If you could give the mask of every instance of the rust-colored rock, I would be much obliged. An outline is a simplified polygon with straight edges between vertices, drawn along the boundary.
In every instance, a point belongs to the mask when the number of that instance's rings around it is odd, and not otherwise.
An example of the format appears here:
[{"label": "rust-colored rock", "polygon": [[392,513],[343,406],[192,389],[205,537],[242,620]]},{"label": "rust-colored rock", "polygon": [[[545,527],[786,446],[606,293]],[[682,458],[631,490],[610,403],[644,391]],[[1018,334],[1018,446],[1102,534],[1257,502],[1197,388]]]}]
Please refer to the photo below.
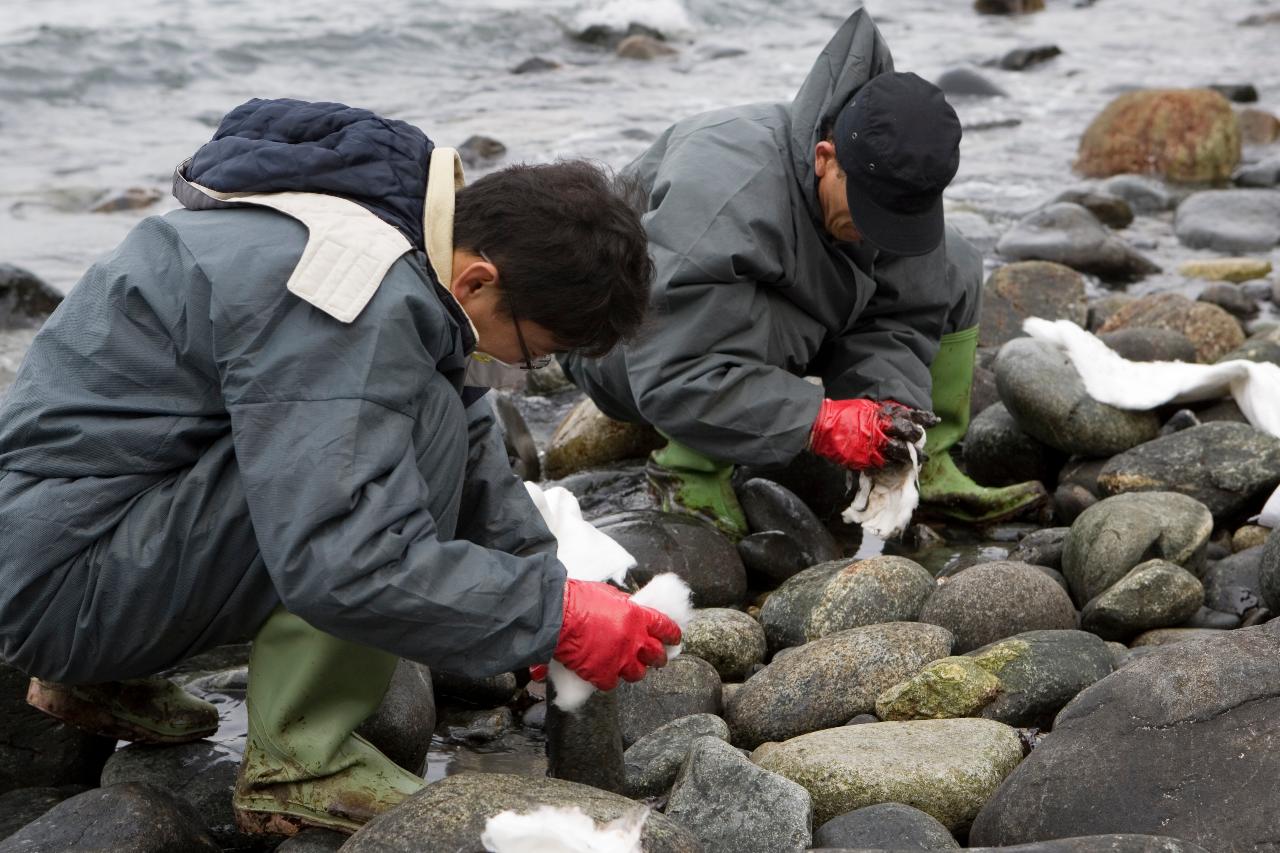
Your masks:
[{"label": "rust-colored rock", "polygon": [[1202,363],[1212,363],[1244,343],[1244,335],[1239,323],[1228,313],[1216,305],[1193,301],[1179,294],[1162,293],[1144,296],[1120,308],[1100,329],[1102,333],[1131,328],[1156,328],[1169,329],[1182,334],[1196,346],[1197,360]]},{"label": "rust-colored rock", "polygon": [[1126,173],[1153,174],[1177,182],[1212,182],[1227,180],[1240,159],[1241,149],[1240,127],[1230,104],[1220,93],[1207,89],[1145,90],[1126,93],[1113,100],[1091,124],[1082,137],[1075,166],[1078,172],[1088,177],[1103,177]]},{"label": "rust-colored rock", "polygon": [[1249,145],[1268,145],[1280,137],[1280,118],[1270,112],[1253,108],[1246,108],[1238,111],[1237,116],[1242,142]]}]

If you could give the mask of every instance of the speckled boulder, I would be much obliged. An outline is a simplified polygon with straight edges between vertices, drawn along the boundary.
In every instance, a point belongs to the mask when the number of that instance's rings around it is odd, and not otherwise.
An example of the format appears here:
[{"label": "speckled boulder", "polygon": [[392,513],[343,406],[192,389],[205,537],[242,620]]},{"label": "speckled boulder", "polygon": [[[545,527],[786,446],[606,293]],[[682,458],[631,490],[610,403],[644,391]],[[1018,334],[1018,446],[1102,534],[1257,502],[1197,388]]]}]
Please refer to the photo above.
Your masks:
[{"label": "speckled boulder", "polygon": [[1204,590],[1200,581],[1183,567],[1157,558],[1140,564],[1098,596],[1086,604],[1081,613],[1081,627],[1106,639],[1124,640],[1147,630],[1180,625],[1195,614],[1204,602]]},{"label": "speckled boulder", "polygon": [[927,602],[920,615],[920,621],[944,627],[955,636],[954,652],[960,654],[1001,639],[1032,630],[1075,628],[1076,614],[1069,596],[1049,575],[1034,566],[1012,561],[998,561],[973,566],[947,579]]},{"label": "speckled boulder", "polygon": [[1245,341],[1245,337],[1238,321],[1219,306],[1191,300],[1177,293],[1160,293],[1143,296],[1121,307],[1102,325],[1100,332],[1105,333],[1128,328],[1161,328],[1175,331],[1185,336],[1196,347],[1197,359],[1203,363],[1213,363],[1226,353],[1240,346]]},{"label": "speckled boulder", "polygon": [[682,640],[684,651],[703,659],[714,667],[723,681],[738,682],[746,679],[757,664],[763,661],[766,650],[765,633],[759,622],[743,612],[724,608],[708,608],[695,611],[692,619],[684,630]]},{"label": "speckled boulder", "polygon": [[807,639],[812,640],[847,629],[882,623],[915,621],[924,605],[937,586],[934,578],[920,565],[906,558],[893,556],[880,556],[848,564],[833,576],[820,595],[810,614],[805,631]]}]

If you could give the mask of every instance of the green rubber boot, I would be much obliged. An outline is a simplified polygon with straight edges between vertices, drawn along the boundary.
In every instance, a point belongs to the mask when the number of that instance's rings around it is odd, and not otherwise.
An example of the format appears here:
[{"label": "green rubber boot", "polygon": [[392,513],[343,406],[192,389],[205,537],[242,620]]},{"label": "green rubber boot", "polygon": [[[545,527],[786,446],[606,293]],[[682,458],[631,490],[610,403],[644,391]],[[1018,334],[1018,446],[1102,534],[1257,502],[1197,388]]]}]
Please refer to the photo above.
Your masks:
[{"label": "green rubber boot", "polygon": [[248,833],[292,835],[308,825],[350,833],[424,787],[424,780],[397,765],[353,731],[379,707],[397,663],[395,655],[333,638],[283,610],[276,610],[255,637],[249,665],[248,736],[233,798],[237,825]]},{"label": "green rubber boot", "polygon": [[1006,520],[1038,510],[1047,502],[1048,496],[1042,484],[1032,481],[1001,488],[981,487],[958,469],[949,450],[966,435],[970,418],[970,401],[978,336],[977,326],[943,336],[938,353],[931,367],[933,409],[941,422],[927,431],[926,451],[929,456],[919,475],[922,510],[953,519],[973,523],[988,523]]},{"label": "green rubber boot", "polygon": [[650,485],[657,496],[663,511],[686,514],[709,521],[734,542],[748,533],[745,516],[731,485],[734,464],[716,461],[669,438],[667,445],[651,454],[645,470]]},{"label": "green rubber boot", "polygon": [[47,714],[78,728],[115,739],[148,744],[174,744],[194,741],[216,733],[220,718],[215,706],[188,693],[166,678],[148,678],[84,685],[70,685],[31,678],[26,702]]}]

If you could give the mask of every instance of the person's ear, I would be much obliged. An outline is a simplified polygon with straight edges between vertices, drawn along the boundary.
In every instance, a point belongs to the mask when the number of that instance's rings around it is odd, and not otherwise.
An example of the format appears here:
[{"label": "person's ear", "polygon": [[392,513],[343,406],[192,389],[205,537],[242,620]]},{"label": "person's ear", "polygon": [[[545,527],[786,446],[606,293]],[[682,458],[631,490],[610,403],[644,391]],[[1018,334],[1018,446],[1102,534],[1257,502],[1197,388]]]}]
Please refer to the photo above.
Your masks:
[{"label": "person's ear", "polygon": [[450,289],[457,300],[464,305],[485,288],[495,286],[498,280],[498,273],[496,267],[491,263],[482,259],[477,259],[456,273]]},{"label": "person's ear", "polygon": [[819,178],[824,177],[828,170],[838,168],[835,157],[835,148],[833,143],[824,139],[816,144],[815,149],[815,175]]}]

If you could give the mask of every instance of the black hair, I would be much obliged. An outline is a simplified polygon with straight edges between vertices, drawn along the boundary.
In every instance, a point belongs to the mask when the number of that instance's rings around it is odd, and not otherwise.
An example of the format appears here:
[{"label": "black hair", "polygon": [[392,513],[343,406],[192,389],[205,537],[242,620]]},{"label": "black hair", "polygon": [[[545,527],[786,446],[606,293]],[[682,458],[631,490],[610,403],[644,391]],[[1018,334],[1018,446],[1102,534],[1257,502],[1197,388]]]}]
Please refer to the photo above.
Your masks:
[{"label": "black hair", "polygon": [[654,270],[639,212],[643,208],[636,186],[585,160],[567,160],[549,164],[512,166],[490,174],[457,191],[455,204],[454,239],[455,247],[485,254],[498,269],[501,306],[508,314],[545,326],[564,349],[578,350],[591,357],[605,354],[620,341],[633,337],[644,321]]}]

